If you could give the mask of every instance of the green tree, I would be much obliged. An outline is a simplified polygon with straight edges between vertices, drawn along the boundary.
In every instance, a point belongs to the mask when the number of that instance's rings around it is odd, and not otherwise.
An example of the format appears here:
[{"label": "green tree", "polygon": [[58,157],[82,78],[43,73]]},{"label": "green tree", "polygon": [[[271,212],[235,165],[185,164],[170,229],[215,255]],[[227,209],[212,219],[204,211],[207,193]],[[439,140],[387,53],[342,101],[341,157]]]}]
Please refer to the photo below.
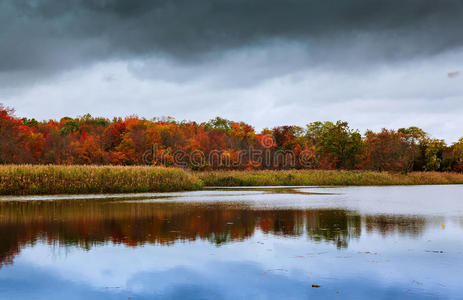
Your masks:
[{"label": "green tree", "polygon": [[307,128],[306,135],[311,144],[315,146],[316,151],[320,156],[321,167],[332,167],[338,169],[351,169],[355,167],[359,161],[360,156],[363,148],[362,138],[359,132],[350,128],[347,122],[337,121],[336,123],[328,122],[320,122],[308,123]]},{"label": "green tree", "polygon": [[216,117],[216,118],[209,120],[210,121],[206,123],[204,127],[206,129],[217,129],[225,132],[229,132],[231,129],[231,125],[233,122],[229,120],[220,117]]},{"label": "green tree", "polygon": [[463,137],[461,138],[460,138],[458,142],[454,143],[451,148],[452,148],[452,158],[453,162],[452,167],[452,171],[463,172]]},{"label": "green tree", "polygon": [[60,134],[63,135],[67,135],[70,133],[77,132],[79,129],[79,125],[77,121],[73,119],[66,117],[61,119],[61,123],[63,123],[63,126],[61,127]]},{"label": "green tree", "polygon": [[405,143],[408,156],[410,158],[408,164],[404,166],[404,171],[409,172],[415,170],[421,170],[425,168],[426,163],[425,158],[428,138],[427,133],[418,127],[413,126],[411,127],[398,129],[397,133],[401,134],[401,138]]},{"label": "green tree", "polygon": [[428,139],[427,144],[427,146],[425,152],[425,164],[424,169],[427,171],[440,171],[443,158],[443,154],[446,148],[446,144],[443,140],[435,139]]}]

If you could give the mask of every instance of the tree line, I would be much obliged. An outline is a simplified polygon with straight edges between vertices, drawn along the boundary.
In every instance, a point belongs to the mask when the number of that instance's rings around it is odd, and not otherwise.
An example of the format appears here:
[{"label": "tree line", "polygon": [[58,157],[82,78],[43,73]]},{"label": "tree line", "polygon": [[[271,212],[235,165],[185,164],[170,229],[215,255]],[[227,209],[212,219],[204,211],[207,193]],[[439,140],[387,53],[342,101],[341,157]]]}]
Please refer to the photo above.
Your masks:
[{"label": "tree line", "polygon": [[[243,122],[235,122],[218,117],[207,122],[179,121],[169,118],[155,118],[150,120],[134,116],[110,119],[94,117],[88,114],[77,118],[65,117],[59,120],[40,121],[15,117],[13,109],[0,105],[0,164],[82,164],[105,165],[138,165],[147,164],[172,166],[177,165],[198,170],[219,169],[235,169],[239,170],[260,169],[347,169],[406,172],[415,171],[463,171],[463,138],[451,145],[447,145],[444,140],[431,138],[421,129],[416,127],[402,128],[396,130],[386,129],[376,132],[369,130],[362,135],[358,130],[350,128],[347,122],[310,122],[305,128],[297,126],[281,126],[256,132],[252,126]],[[199,155],[212,159],[187,159],[188,155]],[[148,152],[152,159],[146,160]]]}]

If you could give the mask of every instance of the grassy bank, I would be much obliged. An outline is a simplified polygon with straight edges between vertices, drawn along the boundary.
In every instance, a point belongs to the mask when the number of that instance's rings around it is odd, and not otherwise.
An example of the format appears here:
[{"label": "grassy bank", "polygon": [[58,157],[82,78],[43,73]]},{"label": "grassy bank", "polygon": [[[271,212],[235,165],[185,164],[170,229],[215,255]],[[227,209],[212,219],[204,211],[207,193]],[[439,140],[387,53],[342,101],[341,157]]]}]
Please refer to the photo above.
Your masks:
[{"label": "grassy bank", "polygon": [[132,167],[112,166],[42,166],[20,165],[5,165],[0,167],[0,194],[5,195],[50,194],[77,194],[100,193],[158,192],[190,190],[200,189],[203,183],[195,176],[181,169],[136,166]]},{"label": "grassy bank", "polygon": [[196,173],[206,186],[296,186],[311,185],[315,186],[320,185],[409,185],[439,184],[463,184],[463,174],[457,173],[423,172],[415,172],[407,174],[390,173],[386,172],[356,171],[332,171],[310,170],[291,170],[287,171],[216,171]]},{"label": "grassy bank", "polygon": [[19,165],[0,166],[0,195],[63,194],[114,193],[155,192],[166,192],[192,190],[200,189],[204,186],[220,186],[224,187],[245,186],[320,186],[337,185],[341,186],[356,185],[412,185],[435,184],[463,184],[463,174],[455,173],[423,172],[416,172],[405,175],[396,173],[361,171],[337,171],[303,170],[277,171],[226,171],[188,172],[181,169],[156,167],[128,166],[41,166]]}]

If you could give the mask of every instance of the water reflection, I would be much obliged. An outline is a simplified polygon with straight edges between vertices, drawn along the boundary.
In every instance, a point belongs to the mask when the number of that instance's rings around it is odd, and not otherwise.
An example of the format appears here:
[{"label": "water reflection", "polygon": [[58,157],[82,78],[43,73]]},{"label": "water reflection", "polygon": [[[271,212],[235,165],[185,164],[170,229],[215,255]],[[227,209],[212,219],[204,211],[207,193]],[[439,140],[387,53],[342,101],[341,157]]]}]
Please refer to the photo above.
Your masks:
[{"label": "water reflection", "polygon": [[338,248],[348,248],[350,240],[360,238],[363,229],[367,232],[378,232],[384,236],[397,233],[410,236],[419,236],[426,227],[427,220],[423,217],[414,216],[360,215],[356,211],[339,209],[253,209],[246,203],[199,203],[177,202],[130,202],[119,199],[79,200],[39,201],[4,201],[0,203],[0,264],[11,264],[15,256],[27,245],[33,244],[40,239],[50,244],[58,244],[62,246],[76,246],[86,249],[109,242],[134,247],[147,244],[171,245],[183,241],[206,240],[218,246],[232,242],[244,240],[254,235],[255,231],[259,230],[266,234],[285,237],[306,237],[313,241],[333,244]]},{"label": "water reflection", "polygon": [[[0,197],[0,299],[129,299],[255,299],[347,298],[358,299],[385,298],[461,298],[461,270],[463,266],[463,203],[460,199],[463,186],[426,186],[422,187],[392,187],[244,189],[211,190],[185,193],[81,196],[70,199],[65,196]],[[321,285],[313,289],[312,284]]]}]

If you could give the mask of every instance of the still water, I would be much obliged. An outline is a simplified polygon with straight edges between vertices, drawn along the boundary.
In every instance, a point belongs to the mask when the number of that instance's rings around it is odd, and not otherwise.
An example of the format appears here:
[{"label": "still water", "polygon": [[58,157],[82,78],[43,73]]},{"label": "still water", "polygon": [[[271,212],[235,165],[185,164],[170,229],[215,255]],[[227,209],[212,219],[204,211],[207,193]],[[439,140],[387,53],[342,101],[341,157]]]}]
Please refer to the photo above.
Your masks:
[{"label": "still water", "polygon": [[0,299],[267,299],[348,298],[356,299],[405,298],[463,298],[463,185],[445,186],[363,187],[334,188],[298,187],[215,189],[195,192],[155,194],[7,197],[0,197]]}]

